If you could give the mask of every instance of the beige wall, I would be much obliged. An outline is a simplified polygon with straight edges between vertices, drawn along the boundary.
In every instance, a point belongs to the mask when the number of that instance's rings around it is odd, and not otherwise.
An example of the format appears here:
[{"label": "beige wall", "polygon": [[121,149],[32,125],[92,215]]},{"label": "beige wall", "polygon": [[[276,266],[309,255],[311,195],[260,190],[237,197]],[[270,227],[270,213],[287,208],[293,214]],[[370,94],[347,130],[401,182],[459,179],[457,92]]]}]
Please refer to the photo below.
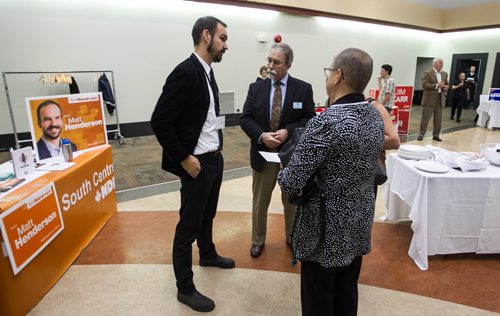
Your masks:
[{"label": "beige wall", "polygon": [[466,28],[473,27],[480,27],[496,25],[496,26],[500,25],[500,19],[499,15],[500,11],[500,4],[496,3],[491,3],[475,6],[446,10],[443,13],[443,30]]},{"label": "beige wall", "polygon": [[[453,54],[476,53],[489,53],[488,63],[483,91],[487,91],[491,84],[496,54],[499,50],[500,29],[460,32],[438,33],[321,17],[301,16],[270,11],[179,0],[174,7],[170,1],[146,0],[81,0],[77,1],[57,0],[34,1],[30,0],[0,1],[0,71],[29,71],[114,70],[117,104],[121,123],[127,123],[148,121],[159,96],[166,77],[176,65],[192,53],[193,45],[190,36],[193,23],[199,16],[216,15],[228,24],[229,48],[222,62],[213,65],[219,87],[222,92],[235,91],[235,108],[241,112],[250,83],[255,81],[260,66],[264,65],[274,34],[281,34],[284,41],[292,46],[295,54],[294,63],[290,71],[291,75],[311,83],[314,91],[314,100],[321,105],[326,100],[324,68],[330,64],[334,55],[348,47],[358,47],[367,51],[373,58],[375,66],[369,87],[376,87],[381,64],[388,63],[394,66],[393,76],[398,84],[411,86],[422,73],[416,66],[417,57],[443,57],[446,69],[449,73]],[[11,76],[8,79],[13,110],[18,130],[22,132],[29,131],[24,97],[68,94],[68,85],[43,85],[38,81],[40,74]],[[12,133],[12,128],[4,89],[0,90],[0,134]],[[95,74],[74,74],[81,92],[96,91]]]},{"label": "beige wall", "polygon": [[380,0],[376,1],[356,0],[261,0],[254,1],[238,0],[235,2],[241,2],[279,6],[316,11],[324,12],[329,14],[349,16],[357,18],[374,20],[407,25],[439,31],[476,28],[481,27],[496,26],[500,25],[500,20],[497,13],[500,12],[500,3],[480,4],[462,8],[444,10],[422,4],[418,4],[404,0]]}]

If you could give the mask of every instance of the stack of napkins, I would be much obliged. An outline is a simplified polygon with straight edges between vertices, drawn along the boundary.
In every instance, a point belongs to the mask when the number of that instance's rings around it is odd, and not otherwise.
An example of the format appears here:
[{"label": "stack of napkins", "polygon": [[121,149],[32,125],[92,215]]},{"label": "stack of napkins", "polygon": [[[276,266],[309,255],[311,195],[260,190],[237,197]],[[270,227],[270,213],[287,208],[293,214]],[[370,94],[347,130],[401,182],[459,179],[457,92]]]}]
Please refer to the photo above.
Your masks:
[{"label": "stack of napkins", "polygon": [[452,168],[459,169],[464,172],[482,170],[486,168],[488,164],[486,160],[480,154],[471,152],[455,152],[449,151],[443,148],[436,147],[429,145],[425,147],[429,149],[432,160],[436,161],[440,163],[448,166]]}]

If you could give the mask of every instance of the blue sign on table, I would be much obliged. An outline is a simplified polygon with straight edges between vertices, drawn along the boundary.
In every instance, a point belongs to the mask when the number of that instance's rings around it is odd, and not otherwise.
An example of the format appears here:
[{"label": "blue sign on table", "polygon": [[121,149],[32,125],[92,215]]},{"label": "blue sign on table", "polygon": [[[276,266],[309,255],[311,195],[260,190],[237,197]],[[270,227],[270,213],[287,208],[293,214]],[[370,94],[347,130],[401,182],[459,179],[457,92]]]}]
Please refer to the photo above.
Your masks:
[{"label": "blue sign on table", "polygon": [[500,102],[500,88],[490,88],[489,95],[489,101],[498,102]]}]

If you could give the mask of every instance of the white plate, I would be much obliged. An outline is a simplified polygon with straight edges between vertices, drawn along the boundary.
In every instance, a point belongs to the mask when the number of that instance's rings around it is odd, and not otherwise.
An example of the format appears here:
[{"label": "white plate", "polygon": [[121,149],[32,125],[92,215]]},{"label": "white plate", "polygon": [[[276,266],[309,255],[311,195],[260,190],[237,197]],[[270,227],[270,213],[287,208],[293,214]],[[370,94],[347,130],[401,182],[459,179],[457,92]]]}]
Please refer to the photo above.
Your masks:
[{"label": "white plate", "polygon": [[422,171],[430,172],[435,173],[445,173],[449,171],[449,168],[446,166],[433,161],[418,161],[415,165],[416,168]]},{"label": "white plate", "polygon": [[426,147],[418,145],[401,145],[399,149],[405,152],[420,153],[429,152],[429,151]]},{"label": "white plate", "polygon": [[428,158],[429,158],[429,156],[428,154],[422,155],[416,154],[412,154],[401,152],[398,151],[397,153],[399,157],[406,159],[415,160],[424,160]]}]

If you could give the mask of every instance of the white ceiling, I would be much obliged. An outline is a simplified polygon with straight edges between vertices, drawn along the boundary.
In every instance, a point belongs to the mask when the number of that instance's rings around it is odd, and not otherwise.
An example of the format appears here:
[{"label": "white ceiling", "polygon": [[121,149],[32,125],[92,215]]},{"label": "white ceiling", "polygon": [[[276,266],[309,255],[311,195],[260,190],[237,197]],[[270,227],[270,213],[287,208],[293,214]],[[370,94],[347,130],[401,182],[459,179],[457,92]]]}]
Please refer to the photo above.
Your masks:
[{"label": "white ceiling", "polygon": [[420,4],[427,5],[442,9],[449,9],[460,8],[470,6],[474,6],[482,4],[491,3],[500,3],[500,0],[406,0],[406,1]]}]

